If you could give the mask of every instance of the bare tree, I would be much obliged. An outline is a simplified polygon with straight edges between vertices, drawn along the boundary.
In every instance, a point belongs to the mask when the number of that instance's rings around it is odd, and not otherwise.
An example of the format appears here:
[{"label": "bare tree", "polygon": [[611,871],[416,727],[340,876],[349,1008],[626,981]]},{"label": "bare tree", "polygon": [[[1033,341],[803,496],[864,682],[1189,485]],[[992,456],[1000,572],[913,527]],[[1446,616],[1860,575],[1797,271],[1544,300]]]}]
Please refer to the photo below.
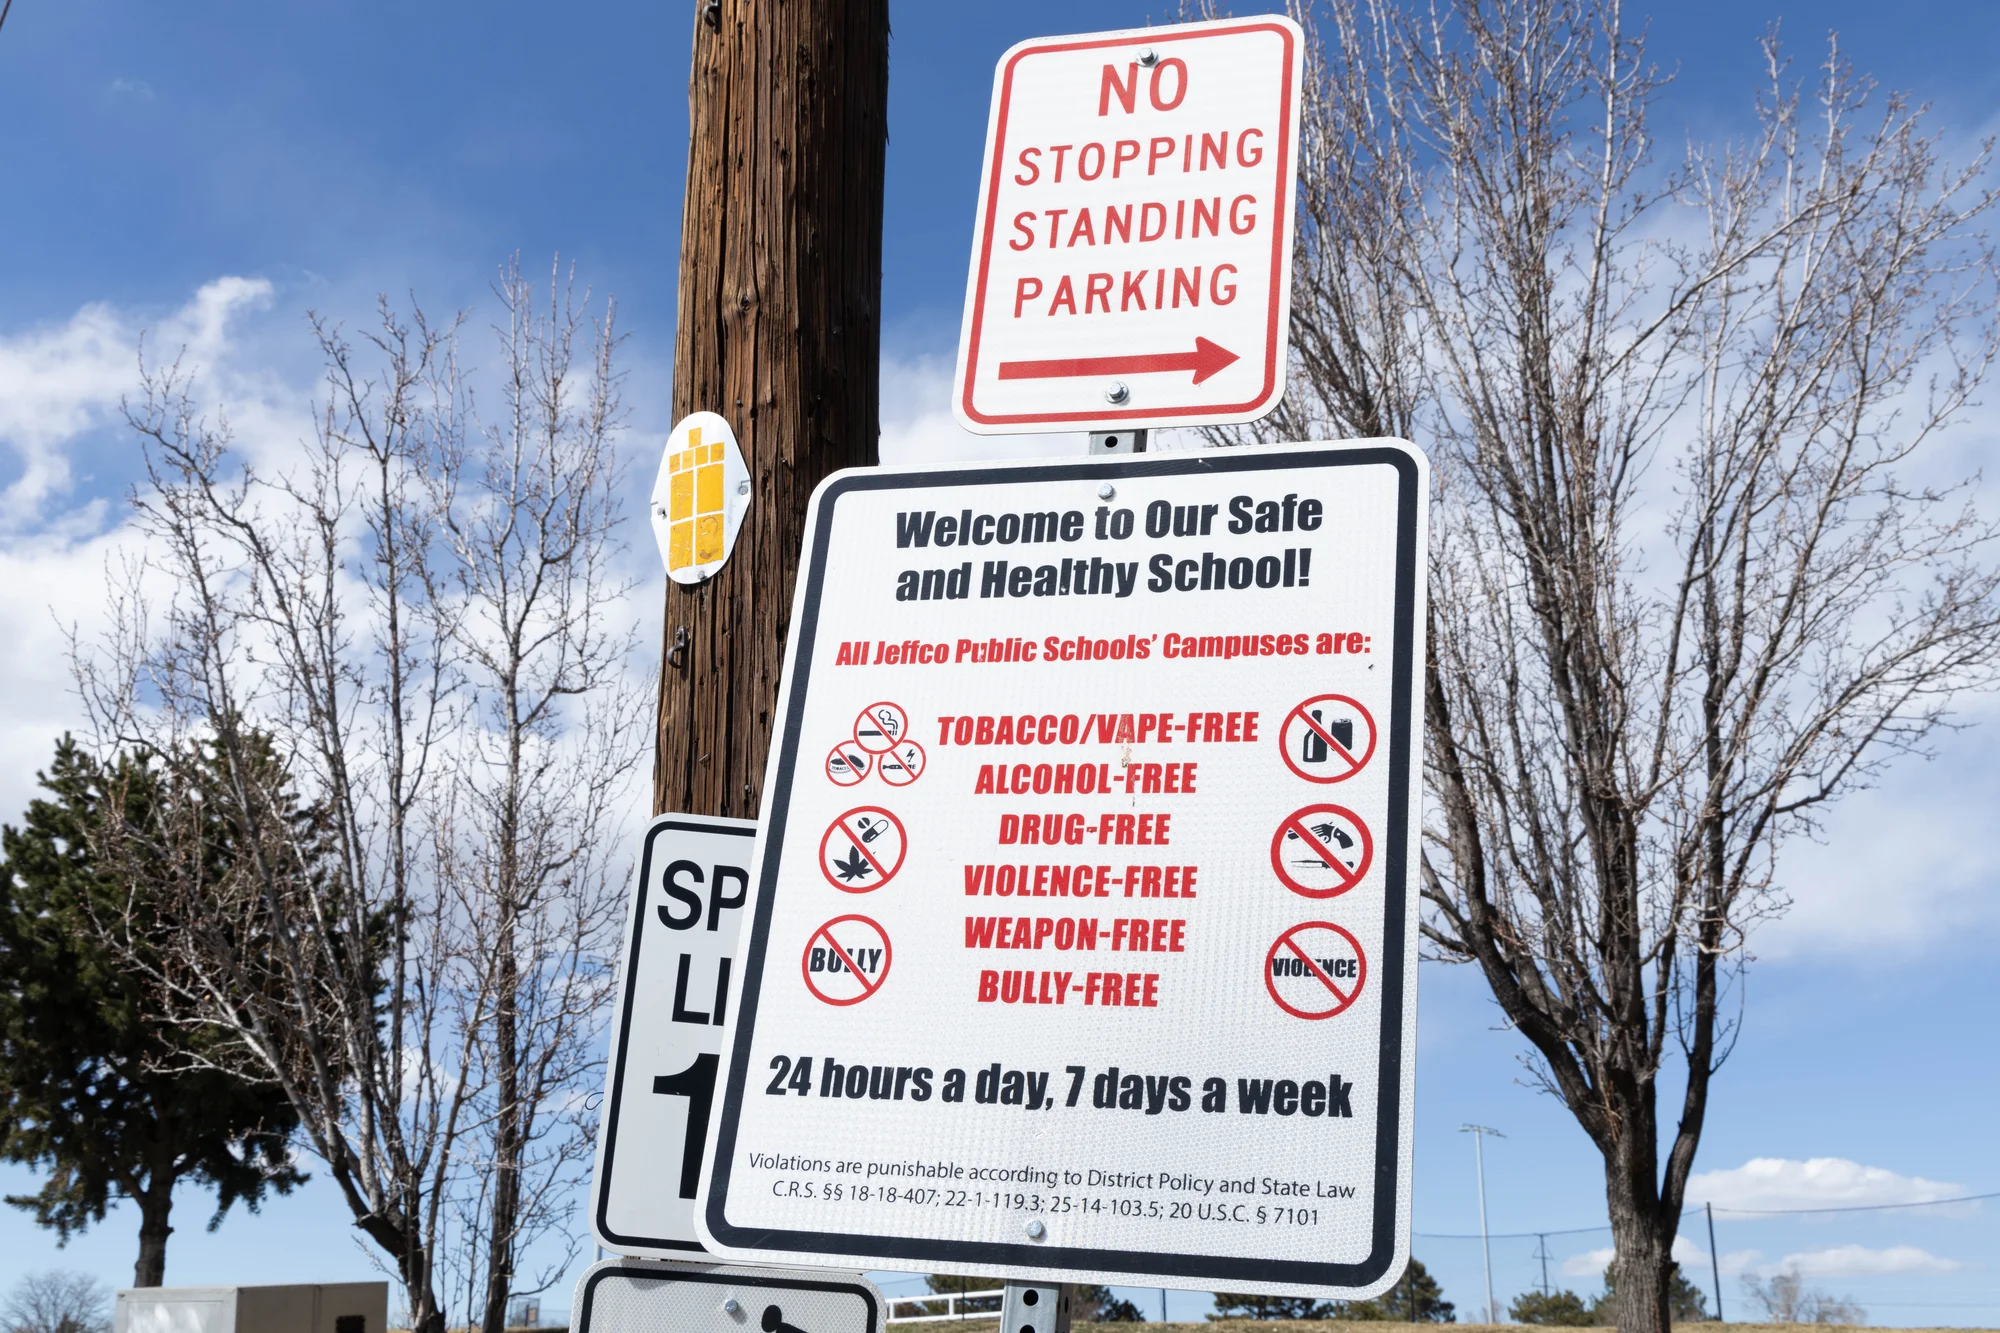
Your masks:
[{"label": "bare tree", "polygon": [[[466,919],[487,1005],[477,1044],[485,1093],[478,1132],[483,1162],[464,1222],[478,1246],[473,1317],[486,1333],[501,1333],[511,1295],[543,1291],[567,1270],[577,1242],[566,1226],[593,1143],[594,1122],[576,1097],[602,1059],[598,1025],[609,999],[622,893],[613,871],[618,817],[648,734],[644,697],[624,670],[634,642],[632,622],[614,612],[630,587],[615,570],[618,470],[611,439],[619,418],[611,308],[594,327],[572,289],[573,275],[552,274],[544,308],[515,262],[500,282],[502,390],[497,422],[436,434],[428,482],[440,533],[438,599],[449,602],[468,707],[433,828],[441,879]],[[564,1235],[567,1251],[524,1284],[517,1261],[536,1239]]]},{"label": "bare tree", "polygon": [[[358,349],[334,324],[314,319],[328,389],[315,436],[296,467],[261,471],[235,448],[226,424],[205,420],[179,367],[144,376],[145,400],[128,414],[146,444],[147,480],[134,499],[148,552],[120,585],[108,640],[71,649],[99,745],[211,758],[222,779],[169,785],[225,809],[241,854],[228,875],[189,875],[169,946],[147,963],[130,922],[106,924],[157,991],[169,1020],[206,1030],[215,1064],[282,1087],[357,1221],[398,1273],[414,1329],[439,1333],[456,1284],[486,1329],[501,1328],[523,1250],[566,1224],[594,1130],[581,1098],[593,1085],[620,898],[614,876],[617,814],[646,742],[645,712],[623,672],[633,633],[619,610],[615,333],[557,271],[544,310],[515,263],[503,275],[499,420],[481,425],[457,331],[382,304],[378,324]],[[572,1245],[529,1289],[545,1289],[574,1258]],[[188,857],[203,814],[189,806]]]},{"label": "bare tree", "polygon": [[[1786,839],[1815,832],[1821,810],[1944,725],[1954,693],[1991,682],[2000,654],[2000,605],[1987,526],[1969,508],[1968,482],[1926,486],[1926,446],[1964,414],[1995,353],[1994,260],[1979,229],[1992,202],[1983,150],[1968,167],[1948,167],[1911,103],[1878,94],[1831,50],[1814,81],[1796,82],[1771,40],[1753,135],[1718,151],[1694,147],[1676,169],[1655,167],[1646,113],[1661,84],[1616,0],[1454,0],[1423,11],[1378,0],[1331,0],[1311,12],[1292,346],[1297,379],[1262,435],[1412,435],[1433,451],[1438,482],[1428,633],[1425,937],[1440,956],[1479,966],[1542,1086],[1562,1099],[1601,1153],[1616,1250],[1619,1328],[1644,1333],[1667,1327],[1670,1253],[1716,1073],[1736,1031],[1731,989],[1753,924],[1785,907],[1775,861]],[[1686,1075],[1672,1126],[1659,1121],[1658,1080],[1676,1056]]]},{"label": "bare tree", "polygon": [[112,1293],[102,1282],[85,1274],[64,1270],[45,1270],[27,1274],[18,1281],[0,1308],[0,1329],[8,1333],[107,1333],[111,1326]]},{"label": "bare tree", "polygon": [[[136,526],[147,547],[114,595],[112,632],[101,645],[72,641],[73,668],[100,747],[143,745],[163,758],[209,753],[222,778],[208,784],[242,848],[227,879],[184,878],[192,895],[174,915],[180,924],[152,961],[127,934],[129,962],[152,982],[167,1019],[206,1031],[213,1065],[281,1086],[361,1231],[386,1255],[403,1288],[413,1329],[436,1333],[444,1324],[433,1280],[455,1145],[478,1087],[473,1031],[458,1021],[462,923],[427,885],[420,838],[440,743],[451,722],[450,623],[424,595],[432,534],[419,497],[429,396],[453,330],[398,322],[385,305],[372,343],[385,368],[379,381],[360,371],[353,347],[328,323],[313,322],[327,365],[328,403],[297,467],[266,475],[237,452],[227,424],[203,418],[181,367],[144,373],[144,399],[127,414],[146,447],[147,477],[135,494]],[[308,826],[290,816],[295,784],[326,817]],[[165,588],[157,618],[146,592],[149,579]],[[204,791],[191,774],[175,790]]]},{"label": "bare tree", "polygon": [[1764,1309],[1767,1317],[1772,1323],[1859,1326],[1867,1322],[1866,1311],[1850,1298],[1837,1298],[1806,1285],[1796,1268],[1787,1268],[1762,1279],[1746,1274],[1742,1280],[1746,1294]]}]

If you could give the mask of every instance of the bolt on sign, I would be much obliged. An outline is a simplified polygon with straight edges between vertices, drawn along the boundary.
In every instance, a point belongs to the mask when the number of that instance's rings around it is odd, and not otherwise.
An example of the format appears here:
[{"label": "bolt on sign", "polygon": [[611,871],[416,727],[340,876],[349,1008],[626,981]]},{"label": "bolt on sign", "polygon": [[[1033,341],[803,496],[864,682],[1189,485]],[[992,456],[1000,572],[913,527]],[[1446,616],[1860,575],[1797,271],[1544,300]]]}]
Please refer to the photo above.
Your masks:
[{"label": "bolt on sign", "polygon": [[683,419],[671,432],[651,498],[652,525],[667,573],[677,584],[700,584],[714,575],[731,554],[750,502],[751,480],[742,452],[727,422],[714,413],[698,412]]},{"label": "bolt on sign", "polygon": [[1303,37],[1289,18],[1266,16],[1026,41],[1004,54],[996,70],[953,406],[962,425],[981,433],[1229,423],[1258,419],[1277,405],[1284,388]]},{"label": "bolt on sign", "polygon": [[859,1274],[767,1268],[755,1269],[689,1262],[664,1262],[613,1258],[594,1263],[579,1282],[572,1305],[576,1333],[756,1333],[882,1333],[884,1301],[879,1290]]},{"label": "bolt on sign", "polygon": [[[840,472],[814,494],[807,533],[696,1225],[708,1249],[732,1258],[1274,1293],[1376,1294],[1403,1269],[1408,1238],[1427,463],[1401,441],[1271,446],[1111,459]],[[852,754],[920,743],[927,761],[905,785],[855,784]]]},{"label": "bolt on sign", "polygon": [[655,818],[643,835],[630,907],[598,1141],[591,1208],[592,1232],[607,1249],[626,1254],[700,1252],[692,1215],[728,1012],[730,975],[750,873],[754,822],[669,813]]}]

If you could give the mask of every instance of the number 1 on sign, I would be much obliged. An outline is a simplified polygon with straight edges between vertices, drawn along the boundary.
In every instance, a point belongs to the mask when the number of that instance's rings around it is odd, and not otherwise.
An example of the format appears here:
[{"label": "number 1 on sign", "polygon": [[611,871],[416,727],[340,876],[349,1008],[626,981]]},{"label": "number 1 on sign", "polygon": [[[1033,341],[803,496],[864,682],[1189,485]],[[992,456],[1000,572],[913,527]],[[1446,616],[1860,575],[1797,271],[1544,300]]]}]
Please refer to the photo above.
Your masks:
[{"label": "number 1 on sign", "polygon": [[681,1096],[689,1098],[689,1115],[684,1140],[679,1196],[685,1199],[695,1199],[700,1176],[705,1140],[713,1103],[719,1060],[716,1053],[705,1053],[697,1056],[693,1064],[678,1074],[654,1077],[653,1092],[657,1095]]}]

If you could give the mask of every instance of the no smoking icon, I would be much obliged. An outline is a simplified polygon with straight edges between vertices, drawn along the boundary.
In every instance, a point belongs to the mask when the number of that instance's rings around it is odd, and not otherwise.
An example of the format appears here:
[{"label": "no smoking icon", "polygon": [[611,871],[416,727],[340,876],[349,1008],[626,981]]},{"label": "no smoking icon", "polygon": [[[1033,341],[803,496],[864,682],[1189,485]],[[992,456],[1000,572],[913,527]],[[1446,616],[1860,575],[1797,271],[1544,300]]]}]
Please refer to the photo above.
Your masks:
[{"label": "no smoking icon", "polygon": [[1289,1014],[1313,1021],[1333,1017],[1350,1007],[1359,996],[1366,980],[1366,962],[1358,940],[1342,927],[1326,922],[1305,922],[1284,932],[1271,947],[1265,962],[1265,984],[1273,1000]]},{"label": "no smoking icon", "polygon": [[1330,898],[1346,892],[1362,880],[1372,860],[1372,837],[1358,815],[1342,806],[1320,803],[1303,807],[1281,821],[1271,843],[1271,861],[1276,875],[1293,891],[1311,898]]},{"label": "no smoking icon", "polygon": [[843,813],[828,828],[819,847],[822,872],[833,886],[849,893],[861,893],[880,888],[895,876],[903,861],[908,839],[897,817],[879,806],[862,806]]},{"label": "no smoking icon", "polygon": [[854,743],[872,754],[885,754],[905,739],[908,729],[908,714],[901,706],[892,702],[882,701],[867,706],[857,715],[852,732]]},{"label": "no smoking icon", "polygon": [[809,939],[800,961],[806,986],[816,998],[830,1005],[847,1006],[867,999],[880,989],[889,971],[893,955],[887,934],[879,923],[861,914],[848,914],[834,918],[818,928]]},{"label": "no smoking icon", "polygon": [[1376,744],[1376,729],[1372,716],[1356,699],[1338,694],[1323,694],[1307,699],[1292,710],[1281,727],[1279,743],[1284,760],[1294,774],[1309,781],[1327,784],[1343,781],[1361,770],[1371,757]]}]

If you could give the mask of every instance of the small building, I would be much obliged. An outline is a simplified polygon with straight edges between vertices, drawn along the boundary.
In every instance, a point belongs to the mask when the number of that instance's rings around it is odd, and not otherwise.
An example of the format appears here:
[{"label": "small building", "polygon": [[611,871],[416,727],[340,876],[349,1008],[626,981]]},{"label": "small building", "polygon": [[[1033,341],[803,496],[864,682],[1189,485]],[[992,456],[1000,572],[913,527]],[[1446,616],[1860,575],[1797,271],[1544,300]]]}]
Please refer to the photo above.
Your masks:
[{"label": "small building", "polygon": [[116,1299],[114,1333],[387,1333],[387,1282],[327,1284],[137,1288],[119,1290]]}]

